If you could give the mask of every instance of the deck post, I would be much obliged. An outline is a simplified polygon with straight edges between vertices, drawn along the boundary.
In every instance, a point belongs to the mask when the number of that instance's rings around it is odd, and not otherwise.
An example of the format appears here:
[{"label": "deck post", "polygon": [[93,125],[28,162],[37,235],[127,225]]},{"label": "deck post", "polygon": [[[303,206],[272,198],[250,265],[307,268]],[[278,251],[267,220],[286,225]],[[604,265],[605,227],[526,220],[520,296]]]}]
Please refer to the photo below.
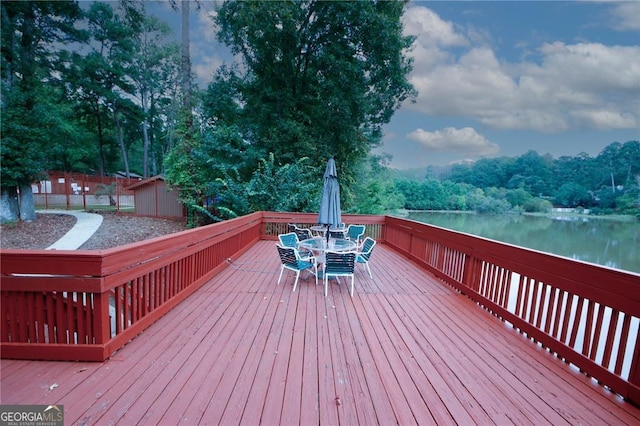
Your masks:
[{"label": "deck post", "polygon": [[[468,254],[464,256],[464,268],[463,272],[462,283],[461,283],[464,287],[473,291],[477,291],[477,287],[473,284],[477,282],[477,270],[476,266],[477,264],[477,260],[472,254]],[[463,291],[463,293],[467,293]]]},{"label": "deck post", "polygon": [[105,293],[94,293],[95,306],[94,325],[96,344],[101,345],[105,345],[111,338],[109,310],[109,292]]}]

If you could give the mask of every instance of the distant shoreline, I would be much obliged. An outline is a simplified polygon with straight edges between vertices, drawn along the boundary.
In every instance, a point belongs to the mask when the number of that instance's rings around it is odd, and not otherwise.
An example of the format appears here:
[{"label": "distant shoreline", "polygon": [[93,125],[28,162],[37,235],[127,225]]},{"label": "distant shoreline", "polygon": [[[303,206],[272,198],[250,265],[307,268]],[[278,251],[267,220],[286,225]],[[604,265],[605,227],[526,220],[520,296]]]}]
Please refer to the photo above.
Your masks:
[{"label": "distant shoreline", "polygon": [[623,222],[633,222],[640,221],[640,219],[632,215],[609,214],[605,215],[597,215],[565,211],[554,211],[546,213],[511,212],[505,213],[479,213],[474,211],[464,210],[409,210],[403,209],[393,214],[401,217],[405,217],[412,213],[444,213],[467,214],[479,214],[502,215],[524,215],[540,217],[547,217],[552,219],[560,217],[584,218],[586,219],[618,221]]}]

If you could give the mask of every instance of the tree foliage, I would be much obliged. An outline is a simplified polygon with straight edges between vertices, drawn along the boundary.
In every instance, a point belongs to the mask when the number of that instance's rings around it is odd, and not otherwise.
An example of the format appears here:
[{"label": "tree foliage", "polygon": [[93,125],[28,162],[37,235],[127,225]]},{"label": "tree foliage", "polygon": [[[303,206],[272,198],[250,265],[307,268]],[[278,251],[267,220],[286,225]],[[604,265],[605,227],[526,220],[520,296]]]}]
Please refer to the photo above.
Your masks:
[{"label": "tree foliage", "polygon": [[[549,210],[553,204],[560,207],[580,207],[594,209],[599,212],[619,211],[633,214],[640,211],[640,202],[635,195],[639,192],[638,179],[640,172],[640,141],[629,141],[623,144],[615,142],[607,146],[597,157],[593,158],[583,152],[574,157],[564,156],[554,160],[550,155],[541,156],[533,150],[514,158],[503,157],[492,159],[484,159],[472,164],[459,164],[452,166],[447,181],[441,182],[432,177],[426,177],[421,183],[400,178],[395,185],[405,197],[405,209],[467,209],[494,212],[506,209],[511,210],[533,212]],[[470,185],[465,190],[464,185]]]},{"label": "tree foliage", "polygon": [[218,35],[242,60],[242,66],[226,66],[221,68],[208,88],[204,100],[204,111],[211,125],[233,126],[242,142],[243,159],[250,161],[228,164],[237,166],[239,178],[248,182],[258,164],[272,154],[276,162],[283,165],[294,164],[302,157],[308,157],[319,175],[330,155],[336,159],[343,188],[348,189],[349,182],[355,182],[356,169],[368,156],[371,148],[379,144],[382,136],[381,127],[389,121],[393,113],[404,101],[413,97],[416,93],[406,78],[412,63],[405,55],[413,39],[402,35],[401,19],[405,2],[327,2],[314,0],[298,2],[226,2],[217,14]]},{"label": "tree foliage", "polygon": [[[76,39],[80,34],[72,25],[81,14],[77,3],[68,1],[54,2],[4,2],[0,5],[2,24],[1,76],[2,80],[2,146],[0,151],[1,173],[2,210],[0,220],[13,220],[18,217],[32,221],[35,217],[31,195],[31,183],[45,170],[49,153],[62,145],[72,129],[68,124],[64,109],[58,110],[59,93],[52,82],[60,68],[60,50],[56,43],[63,45],[70,40]],[[64,138],[51,140],[51,134],[62,136]],[[22,204],[17,202],[17,196],[20,191]]]},{"label": "tree foliage", "polygon": [[[243,106],[238,117],[245,133],[253,132],[251,143],[287,162],[299,152],[310,153],[312,158],[325,159],[332,155],[346,163],[351,158],[361,157],[380,141],[381,129],[404,100],[413,96],[414,92],[406,77],[411,68],[411,61],[404,55],[413,38],[403,36],[400,18],[403,12],[404,2],[364,2],[284,1],[280,2],[226,2],[216,17],[219,38],[243,59],[245,73],[232,69],[225,80],[216,82],[210,90],[215,90],[216,84],[227,83]],[[209,112],[215,117],[218,113],[215,109]]]},{"label": "tree foliage", "polygon": [[[389,182],[373,178],[383,167],[369,156],[371,148],[380,144],[383,127],[402,102],[416,95],[407,78],[412,62],[405,56],[413,38],[402,36],[401,19],[405,2],[326,2],[313,0],[298,2],[225,2],[216,17],[218,36],[242,60],[241,64],[221,66],[203,97],[204,122],[200,127],[201,141],[194,146],[184,140],[167,159],[167,176],[170,182],[193,190],[183,198],[189,203],[211,206],[207,211],[220,210],[240,215],[255,210],[316,211],[318,206],[323,172],[328,157],[334,156],[338,164],[344,211],[360,208],[374,212],[389,209],[389,203],[400,205]],[[364,194],[371,195],[369,205],[363,202]],[[204,200],[215,200],[213,205]]]},{"label": "tree foliage", "polygon": [[[82,9],[77,1],[35,2],[5,1],[0,6],[2,13],[2,176],[2,192],[7,208],[2,208],[2,220],[17,218],[19,210],[33,210],[30,194],[32,182],[43,177],[42,173],[47,170],[75,171],[102,175],[132,168],[147,175],[150,169],[155,172],[161,169],[170,138],[165,136],[172,127],[171,99],[178,98],[175,94],[177,44],[169,42],[168,27],[145,15],[144,3],[122,0],[117,3],[93,2]],[[14,202],[18,195],[25,205],[21,206]]]}]

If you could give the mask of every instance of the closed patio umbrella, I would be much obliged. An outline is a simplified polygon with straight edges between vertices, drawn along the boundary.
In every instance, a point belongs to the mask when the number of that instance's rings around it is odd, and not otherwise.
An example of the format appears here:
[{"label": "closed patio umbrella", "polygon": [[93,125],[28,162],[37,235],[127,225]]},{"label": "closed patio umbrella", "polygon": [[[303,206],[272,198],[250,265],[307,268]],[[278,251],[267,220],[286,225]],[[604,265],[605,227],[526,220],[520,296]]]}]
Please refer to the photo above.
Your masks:
[{"label": "closed patio umbrella", "polygon": [[340,190],[337,176],[337,172],[335,162],[331,157],[328,161],[325,172],[323,176],[323,188],[318,219],[318,223],[327,226],[327,240],[329,235],[329,228],[332,226],[336,227],[340,225],[342,221],[341,217],[340,196]]}]

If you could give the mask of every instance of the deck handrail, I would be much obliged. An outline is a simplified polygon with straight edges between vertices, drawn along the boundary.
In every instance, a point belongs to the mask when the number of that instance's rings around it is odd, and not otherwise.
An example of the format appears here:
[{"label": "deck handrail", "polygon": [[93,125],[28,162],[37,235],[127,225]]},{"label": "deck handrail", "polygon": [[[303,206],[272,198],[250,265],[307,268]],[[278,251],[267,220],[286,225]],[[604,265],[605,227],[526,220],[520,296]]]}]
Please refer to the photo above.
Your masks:
[{"label": "deck handrail", "polygon": [[533,341],[627,399],[640,403],[640,339],[638,330],[640,319],[640,274],[618,270],[519,247],[410,220],[388,217],[385,221],[386,244],[395,248],[457,290],[469,297],[482,307],[509,324]]},{"label": "deck handrail", "polygon": [[2,282],[1,289],[0,353],[3,358],[64,360],[103,361],[204,284],[228,264],[227,260],[240,255],[259,240],[263,214],[259,212],[228,221],[106,250],[87,251],[0,250],[0,262]]},{"label": "deck handrail", "polygon": [[[237,257],[261,239],[276,240],[278,234],[286,232],[289,222],[304,227],[314,225],[318,215],[306,213],[259,212],[224,222],[107,250],[81,251],[0,250],[1,288],[0,354],[4,358],[103,361],[226,267],[229,259]],[[398,251],[537,343],[627,399],[640,403],[640,339],[637,332],[640,313],[640,275],[590,264],[514,246],[409,220],[389,216],[345,215],[344,222],[367,225],[367,235]]]}]

